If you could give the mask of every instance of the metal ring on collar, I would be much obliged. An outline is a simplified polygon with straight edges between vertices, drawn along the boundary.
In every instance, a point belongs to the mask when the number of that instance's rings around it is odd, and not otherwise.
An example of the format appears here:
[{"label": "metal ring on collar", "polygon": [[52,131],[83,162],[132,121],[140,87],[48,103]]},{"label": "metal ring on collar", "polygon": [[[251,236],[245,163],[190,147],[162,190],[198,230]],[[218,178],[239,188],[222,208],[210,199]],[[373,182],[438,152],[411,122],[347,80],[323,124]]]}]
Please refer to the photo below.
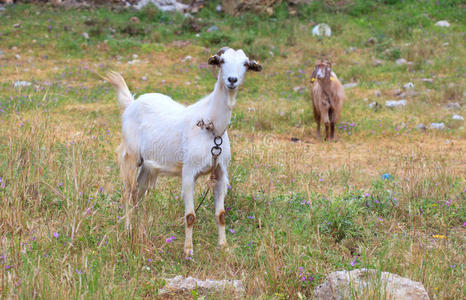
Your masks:
[{"label": "metal ring on collar", "polygon": [[214,146],[211,148],[211,152],[212,156],[216,157],[220,155],[222,152],[222,148],[218,146]]},{"label": "metal ring on collar", "polygon": [[[216,146],[218,146],[222,145],[223,141],[222,137],[221,136],[217,136],[214,138],[214,142]],[[219,141],[219,142],[216,141],[220,140]]]}]

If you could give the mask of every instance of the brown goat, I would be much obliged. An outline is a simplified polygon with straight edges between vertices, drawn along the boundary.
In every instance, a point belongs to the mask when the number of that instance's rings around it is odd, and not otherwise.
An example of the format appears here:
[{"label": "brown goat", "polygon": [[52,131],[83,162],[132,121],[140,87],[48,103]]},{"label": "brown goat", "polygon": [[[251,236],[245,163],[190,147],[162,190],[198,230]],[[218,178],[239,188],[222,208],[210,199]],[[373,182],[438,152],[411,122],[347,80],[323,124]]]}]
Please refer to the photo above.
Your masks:
[{"label": "brown goat", "polygon": [[335,131],[335,124],[338,122],[341,112],[345,95],[344,89],[342,85],[335,74],[331,69],[331,63],[327,61],[325,62],[322,61],[316,65],[311,76],[311,85],[312,83],[311,92],[313,105],[314,117],[317,124],[317,136],[320,137],[320,125],[321,121],[325,124],[326,140],[330,140],[334,139]]}]

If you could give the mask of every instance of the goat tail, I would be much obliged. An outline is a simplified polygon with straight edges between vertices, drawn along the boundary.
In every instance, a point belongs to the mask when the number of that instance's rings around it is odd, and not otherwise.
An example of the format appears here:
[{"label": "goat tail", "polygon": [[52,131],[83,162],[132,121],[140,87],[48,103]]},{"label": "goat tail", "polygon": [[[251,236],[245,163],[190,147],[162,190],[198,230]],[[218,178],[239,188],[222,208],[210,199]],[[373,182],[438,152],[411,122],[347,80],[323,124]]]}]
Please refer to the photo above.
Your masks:
[{"label": "goat tail", "polygon": [[104,79],[113,85],[117,91],[117,98],[120,106],[123,111],[127,107],[134,101],[134,97],[132,96],[128,87],[123,77],[118,73],[114,71],[111,71],[106,74],[106,76],[102,76],[103,78]]}]

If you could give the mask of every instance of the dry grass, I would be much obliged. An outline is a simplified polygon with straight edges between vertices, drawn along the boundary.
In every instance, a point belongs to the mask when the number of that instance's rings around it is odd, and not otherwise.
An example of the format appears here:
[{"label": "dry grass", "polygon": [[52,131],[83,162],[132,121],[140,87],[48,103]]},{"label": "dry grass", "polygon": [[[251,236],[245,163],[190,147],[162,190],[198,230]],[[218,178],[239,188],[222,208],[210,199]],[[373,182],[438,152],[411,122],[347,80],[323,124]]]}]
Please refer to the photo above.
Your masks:
[{"label": "dry grass", "polygon": [[[434,64],[411,69],[397,67],[388,60],[382,70],[370,66],[374,52],[363,45],[349,54],[344,49],[360,42],[358,37],[318,42],[311,37],[296,40],[294,46],[279,49],[289,54],[266,59],[263,74],[249,76],[240,94],[229,132],[233,155],[229,173],[232,187],[226,199],[228,209],[227,226],[228,251],[217,250],[213,204],[208,200],[199,210],[194,232],[195,260],[186,262],[182,257],[183,237],[183,205],[179,198],[180,182],[175,178],[161,178],[156,191],[148,195],[139,208],[131,235],[124,229],[124,212],[120,204],[121,186],[115,152],[120,133],[119,114],[113,91],[92,72],[113,69],[123,71],[132,92],[161,91],[184,103],[190,103],[210,91],[215,80],[210,69],[200,66],[212,51],[196,44],[183,48],[174,47],[172,43],[143,45],[152,51],[121,50],[122,60],[109,54],[101,43],[86,43],[87,53],[67,56],[60,48],[56,53],[34,46],[32,52],[8,49],[1,57],[0,98],[4,112],[0,114],[0,262],[0,294],[6,298],[155,298],[164,278],[180,274],[213,279],[241,279],[246,283],[246,298],[282,298],[312,297],[312,291],[330,271],[366,267],[395,273],[423,283],[432,299],[459,299],[464,297],[464,278],[466,145],[464,124],[451,121],[451,112],[443,107],[445,102],[459,102],[463,105],[456,113],[464,115],[464,79],[448,75],[450,62],[436,56]],[[336,142],[326,143],[315,138],[307,86],[308,75],[314,61],[303,62],[307,56],[314,58],[331,48],[338,77],[361,83],[349,91]],[[404,109],[372,111],[366,104],[375,100],[381,102],[392,97],[392,91],[407,81],[414,81],[418,95],[409,99],[409,105]],[[432,42],[405,49],[408,58],[418,64],[444,41],[432,38]],[[466,52],[456,30],[445,36],[452,46],[451,61],[458,63]],[[445,119],[447,131],[418,131],[415,125]],[[422,68],[436,72],[434,86],[420,82]],[[294,27],[305,33],[311,30],[310,24],[296,21]],[[32,87],[13,88],[16,80],[33,81]],[[206,186],[203,178],[197,188],[198,198]],[[140,63],[127,64],[137,52]],[[295,86],[306,86],[304,93],[292,91]],[[18,37],[10,36],[7,43],[21,42]],[[180,62],[187,55],[193,56],[192,62]],[[0,24],[0,28],[10,28],[10,20]],[[380,99],[373,96],[377,88],[383,93]],[[168,236],[177,236],[172,243],[165,242]],[[393,179],[380,179],[387,172]],[[302,283],[302,276],[314,278]],[[356,266],[349,264],[357,256]],[[20,61],[13,56],[21,52]]]}]

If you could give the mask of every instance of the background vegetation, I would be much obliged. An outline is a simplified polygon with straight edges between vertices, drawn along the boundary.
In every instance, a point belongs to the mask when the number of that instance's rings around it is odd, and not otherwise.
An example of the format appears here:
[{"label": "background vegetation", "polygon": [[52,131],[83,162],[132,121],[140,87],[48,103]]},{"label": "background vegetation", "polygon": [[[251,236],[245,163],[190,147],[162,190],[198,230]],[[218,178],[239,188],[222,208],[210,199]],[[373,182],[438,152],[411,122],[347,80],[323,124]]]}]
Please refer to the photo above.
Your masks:
[{"label": "background vegetation", "polygon": [[[369,268],[391,272],[422,282],[433,299],[464,299],[466,165],[464,121],[452,120],[452,112],[464,116],[465,62],[465,9],[463,1],[353,1],[343,6],[333,1],[318,1],[298,7],[293,17],[285,4],[276,5],[272,15],[251,12],[232,17],[215,11],[215,0],[192,18],[176,13],[162,13],[152,6],[139,11],[108,7],[68,10],[51,6],[13,5],[0,12],[0,256],[0,294],[6,298],[148,298],[156,296],[165,278],[180,275],[219,279],[243,279],[247,298],[308,298],[329,272],[342,269]],[[215,72],[206,64],[208,56],[224,45],[243,49],[252,58],[262,60],[263,73],[249,74],[239,95],[230,128],[233,157],[230,169],[231,188],[226,200],[228,251],[218,251],[213,203],[207,200],[198,212],[194,233],[195,259],[186,262],[182,257],[184,235],[179,178],[160,179],[157,190],[148,195],[138,212],[135,233],[130,240],[122,222],[121,187],[114,150],[120,141],[119,113],[114,91],[95,74],[112,69],[123,72],[133,93],[158,91],[188,105],[213,90]],[[335,144],[315,139],[309,91],[309,76],[316,60],[329,57],[342,83],[357,82],[357,86],[349,90]],[[410,81],[416,92],[406,95],[407,106],[399,109],[369,108],[368,103],[395,99],[394,92]],[[312,25],[323,22],[332,26],[331,38],[312,37]],[[416,130],[419,123],[445,122],[446,130]],[[447,28],[433,26],[437,21],[446,19],[452,25]],[[197,196],[205,189],[204,179],[199,181]],[[405,58],[409,64],[395,64],[398,58]],[[446,108],[447,103],[460,104],[453,110]]]}]

